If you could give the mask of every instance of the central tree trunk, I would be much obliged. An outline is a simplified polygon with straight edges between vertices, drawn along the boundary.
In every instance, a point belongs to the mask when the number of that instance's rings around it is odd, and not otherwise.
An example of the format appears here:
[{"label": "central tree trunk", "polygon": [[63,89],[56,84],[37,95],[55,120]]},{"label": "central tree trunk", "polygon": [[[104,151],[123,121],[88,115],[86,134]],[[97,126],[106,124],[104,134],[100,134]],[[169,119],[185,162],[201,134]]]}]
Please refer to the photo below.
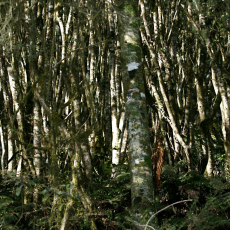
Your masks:
[{"label": "central tree trunk", "polygon": [[153,197],[153,187],[152,168],[151,159],[150,138],[148,126],[147,112],[146,107],[146,100],[144,90],[143,74],[143,70],[141,66],[138,67],[138,63],[133,62],[128,65],[129,75],[131,76],[130,83],[130,87],[128,91],[127,98],[126,107],[127,105],[129,134],[128,133],[129,147],[130,173],[131,173],[131,188],[132,206],[133,214],[140,220],[137,222],[143,221],[143,225],[146,220],[153,209],[152,205]]}]

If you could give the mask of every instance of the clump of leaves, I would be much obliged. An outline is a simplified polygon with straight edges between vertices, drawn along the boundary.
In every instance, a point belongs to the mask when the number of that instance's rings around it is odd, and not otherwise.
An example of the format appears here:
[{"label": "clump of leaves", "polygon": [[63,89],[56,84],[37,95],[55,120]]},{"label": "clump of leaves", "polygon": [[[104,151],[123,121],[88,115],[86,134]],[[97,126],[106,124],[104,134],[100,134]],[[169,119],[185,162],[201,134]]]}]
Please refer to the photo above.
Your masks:
[{"label": "clump of leaves", "polygon": [[208,181],[209,192],[206,196],[206,202],[200,208],[197,199],[191,207],[188,216],[188,221],[193,228],[194,229],[207,229],[207,225],[209,229],[230,229],[230,186],[229,182],[224,181],[222,178],[213,178]]},{"label": "clump of leaves", "polygon": [[[158,229],[195,229],[199,230],[206,229],[230,229],[230,183],[219,177],[213,178],[208,180],[203,175],[196,171],[191,171],[179,174],[175,168],[171,166],[164,166],[162,173],[162,186],[159,195],[159,202],[156,206],[158,210],[171,203],[175,202],[175,199],[180,200],[193,199],[192,203],[181,204],[169,209],[158,216]],[[171,184],[173,188],[170,188]]]},{"label": "clump of leaves", "polygon": [[164,165],[162,169],[162,176],[161,174],[162,185],[160,191],[161,201],[165,201],[173,203],[174,202],[178,200],[178,189],[180,185],[179,175],[177,173],[177,169],[174,167],[168,165]]},{"label": "clump of leaves", "polygon": [[15,225],[17,221],[20,217],[20,213],[19,204],[14,199],[9,196],[4,195],[0,195],[0,229],[19,229]]}]

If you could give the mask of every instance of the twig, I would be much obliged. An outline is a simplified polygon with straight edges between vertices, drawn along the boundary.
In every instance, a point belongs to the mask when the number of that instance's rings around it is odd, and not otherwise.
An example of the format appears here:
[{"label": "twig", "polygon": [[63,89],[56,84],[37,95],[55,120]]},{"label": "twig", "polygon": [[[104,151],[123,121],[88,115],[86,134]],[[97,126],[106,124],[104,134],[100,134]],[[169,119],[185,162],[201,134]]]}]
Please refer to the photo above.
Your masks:
[{"label": "twig", "polygon": [[143,230],[141,226],[142,225],[138,225],[140,224],[136,221],[133,222],[134,224],[137,229],[138,230]]},{"label": "twig", "polygon": [[169,205],[166,207],[160,210],[151,216],[145,226],[145,229],[144,230],[148,229],[146,228],[151,226],[148,225],[150,221],[151,221],[153,217],[157,215],[157,214],[170,207],[174,205],[179,203],[193,201],[192,199],[188,199],[190,200],[185,200],[176,202],[170,205]]},{"label": "twig", "polygon": [[141,226],[145,226],[146,228],[146,226],[154,230],[156,229],[149,225],[139,225]]},{"label": "twig", "polygon": [[81,129],[86,123],[89,119],[91,117],[89,116],[79,129],[77,133],[76,132],[76,137],[78,135]]},{"label": "twig", "polygon": [[67,120],[69,116],[74,112],[72,111],[63,119],[66,120]]},{"label": "twig", "polygon": [[173,146],[173,144],[168,133],[167,131],[167,133],[168,139],[171,145],[172,150],[175,152],[175,150]]}]

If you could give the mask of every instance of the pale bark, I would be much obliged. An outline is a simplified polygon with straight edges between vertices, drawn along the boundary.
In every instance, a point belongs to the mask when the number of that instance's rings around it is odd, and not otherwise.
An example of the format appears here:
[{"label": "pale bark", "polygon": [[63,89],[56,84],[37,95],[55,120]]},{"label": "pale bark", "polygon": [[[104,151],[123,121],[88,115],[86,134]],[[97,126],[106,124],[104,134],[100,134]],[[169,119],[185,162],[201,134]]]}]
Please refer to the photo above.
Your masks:
[{"label": "pale bark", "polygon": [[[39,102],[36,99],[34,107],[34,117],[33,136],[33,144],[35,148],[34,153],[34,166],[37,179],[38,178],[40,178],[41,174],[41,165],[42,161],[41,160],[41,153],[39,149],[41,146],[41,110]],[[34,193],[34,201],[36,205],[38,202],[39,193],[38,188],[35,188]]]},{"label": "pale bark", "polygon": [[143,80],[142,69],[140,66],[136,73],[134,79],[131,80],[130,84],[130,88],[128,91],[126,106],[128,115],[129,131],[128,133],[129,145],[130,171],[131,175],[131,192],[132,206],[133,212],[136,216],[140,215],[143,216],[145,212],[148,216],[152,210],[151,202],[153,199],[153,188],[151,158],[150,160],[151,155],[150,140],[147,117],[146,104],[146,99],[144,91],[144,85]]},{"label": "pale bark", "polygon": [[117,58],[115,54],[117,53],[116,40],[116,12],[112,7],[112,2],[114,1],[109,0],[107,2],[108,6],[108,10],[109,32],[109,58],[108,56],[109,66],[110,83],[111,103],[110,101],[111,107],[111,112],[112,134],[112,164],[114,165],[118,165],[120,156],[119,155],[119,116],[118,112],[119,106],[119,102],[118,104],[119,98],[118,91],[117,87],[118,87],[117,83],[118,79],[118,69],[116,62],[117,62]]},{"label": "pale bark", "polygon": [[14,157],[13,156],[14,148],[14,144],[12,139],[13,139],[12,131],[11,131],[10,127],[8,127],[8,131],[7,132],[8,136],[7,140],[8,138],[8,163],[9,161],[8,166],[8,172],[12,172],[14,168],[14,167],[15,163],[14,165],[15,160],[10,158]]},{"label": "pale bark", "polygon": [[211,112],[210,111],[207,107],[205,99],[206,95],[204,93],[208,91],[204,87],[203,81],[205,80],[205,77],[203,77],[205,73],[205,69],[204,62],[206,60],[202,60],[202,56],[201,52],[204,52],[200,49],[198,49],[197,60],[198,66],[198,73],[196,77],[196,83],[197,101],[197,105],[199,113],[200,119],[200,123],[201,133],[205,141],[202,145],[203,152],[205,160],[206,167],[205,168],[205,174],[208,178],[213,176],[213,166],[211,148],[209,126],[212,124],[208,124],[206,120],[207,118],[207,114]]},{"label": "pale bark", "polygon": [[[148,48],[150,53],[151,59],[152,64],[150,65],[155,66],[157,72],[158,80],[163,101],[166,107],[167,111],[169,117],[167,117],[165,113],[164,108],[157,90],[154,84],[151,84],[151,87],[152,91],[157,103],[158,109],[161,113],[163,118],[167,120],[169,123],[174,133],[176,138],[183,148],[187,159],[188,165],[188,169],[190,170],[191,169],[191,165],[189,151],[189,147],[185,142],[180,134],[172,111],[171,106],[169,103],[168,97],[165,91],[165,89],[162,78],[159,66],[157,59],[158,55],[154,52],[153,43],[148,37],[149,37],[149,30],[148,26],[145,22],[145,16],[146,18],[145,12],[143,7],[141,7],[142,13],[142,18],[144,22],[145,27],[144,28],[140,27],[141,36],[143,41],[144,41]],[[143,5],[142,1],[139,2]]]},{"label": "pale bark", "polygon": [[1,120],[0,123],[0,133],[1,149],[1,169],[4,174],[5,171],[6,161],[5,157],[6,159],[6,154],[5,141],[3,127]]},{"label": "pale bark", "polygon": [[[192,24],[202,39],[206,47],[210,60],[211,64],[213,85],[216,92],[218,88],[221,96],[222,103],[221,101],[222,128],[222,132],[224,139],[224,145],[226,157],[225,172],[228,178],[230,159],[229,161],[230,155],[230,143],[229,139],[230,133],[230,122],[229,109],[228,100],[226,92],[227,92],[225,85],[223,81],[223,74],[220,67],[216,62],[216,58],[215,55],[216,53],[211,41],[206,25],[205,21],[205,17],[203,13],[202,12],[202,5],[198,4],[195,0],[193,1],[197,11],[199,12],[199,20],[197,23],[194,19],[192,14],[186,10],[184,5],[180,5],[182,6],[187,17],[189,22]],[[225,59],[223,59],[223,68],[225,65]]]},{"label": "pale bark", "polygon": [[[15,76],[14,76],[12,67],[8,67],[7,69],[9,78],[10,89],[11,91],[14,108],[13,109],[16,114],[17,118],[18,121],[21,122],[21,114],[19,109],[18,98],[17,98],[18,96],[16,88],[15,80]],[[12,130],[9,127],[8,129],[8,160],[10,160],[13,156],[14,151],[13,134]],[[8,171],[13,171],[14,166],[13,164],[14,160],[11,160],[11,161],[8,166]]]}]

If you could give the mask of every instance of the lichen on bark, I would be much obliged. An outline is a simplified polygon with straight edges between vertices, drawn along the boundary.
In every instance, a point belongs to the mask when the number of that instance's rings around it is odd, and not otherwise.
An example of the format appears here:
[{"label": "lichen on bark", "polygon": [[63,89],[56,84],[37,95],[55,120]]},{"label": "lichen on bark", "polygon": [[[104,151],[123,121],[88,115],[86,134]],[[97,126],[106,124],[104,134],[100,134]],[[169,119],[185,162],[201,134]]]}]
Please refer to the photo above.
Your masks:
[{"label": "lichen on bark", "polygon": [[129,144],[129,157],[130,163],[131,185],[132,207],[133,214],[139,219],[144,222],[152,210],[153,192],[152,166],[151,163],[151,151],[149,143],[150,138],[149,135],[147,115],[146,104],[146,100],[144,92],[143,74],[141,65],[136,71],[134,78],[130,81],[130,87],[128,91],[126,105],[128,114],[129,132],[128,136]]}]

